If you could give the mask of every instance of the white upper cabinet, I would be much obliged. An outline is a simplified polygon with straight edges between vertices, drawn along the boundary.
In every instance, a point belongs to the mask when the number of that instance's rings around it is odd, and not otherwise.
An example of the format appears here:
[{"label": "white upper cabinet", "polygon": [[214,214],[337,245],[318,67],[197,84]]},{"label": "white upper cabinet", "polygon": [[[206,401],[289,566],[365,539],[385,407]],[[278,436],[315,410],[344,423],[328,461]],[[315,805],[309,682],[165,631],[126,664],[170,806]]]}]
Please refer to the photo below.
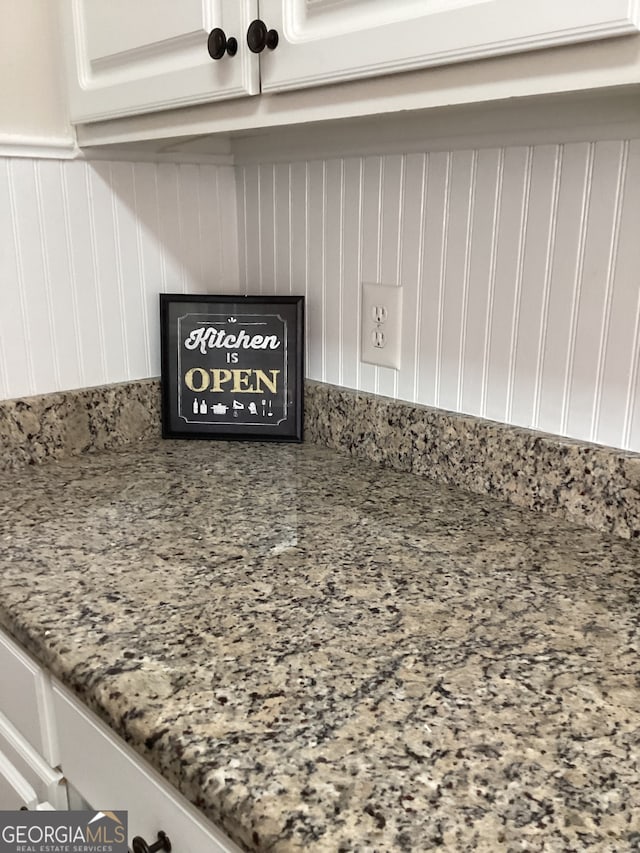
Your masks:
[{"label": "white upper cabinet", "polygon": [[[73,122],[87,122],[254,94],[259,91],[259,63],[257,55],[248,50],[246,39],[247,27],[257,16],[257,0],[64,0],[61,5],[66,48],[70,115]],[[208,51],[208,36],[216,27],[223,31],[217,40],[222,57],[214,61]],[[237,39],[237,52],[233,56],[225,48],[225,39]]]},{"label": "white upper cabinet", "polygon": [[[71,121],[81,124],[242,97],[260,92],[277,92],[370,77],[634,33],[640,29],[640,0],[407,0],[135,0],[63,0],[60,4],[67,57],[68,86]],[[208,42],[211,31],[217,30],[217,59],[210,57]],[[225,49],[233,38],[236,50]],[[278,108],[277,99],[268,105],[271,110]]]},{"label": "white upper cabinet", "polygon": [[267,27],[278,32],[279,42],[275,50],[265,49],[261,55],[261,88],[263,92],[305,87],[499,55],[638,32],[640,20],[639,3],[635,0],[465,0],[300,0],[260,0],[260,15]]}]

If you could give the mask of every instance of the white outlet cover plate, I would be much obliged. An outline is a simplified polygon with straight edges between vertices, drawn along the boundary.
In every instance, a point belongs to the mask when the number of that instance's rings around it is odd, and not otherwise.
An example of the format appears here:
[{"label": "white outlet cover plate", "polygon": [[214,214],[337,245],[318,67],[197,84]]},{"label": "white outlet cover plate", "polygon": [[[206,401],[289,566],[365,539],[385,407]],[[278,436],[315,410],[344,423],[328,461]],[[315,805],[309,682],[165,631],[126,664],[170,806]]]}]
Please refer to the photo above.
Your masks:
[{"label": "white outlet cover plate", "polygon": [[[396,286],[362,282],[361,299],[361,361],[376,365],[400,370],[402,302],[402,286]],[[383,322],[376,322],[376,307],[385,309],[386,317]],[[374,340],[381,332],[385,341],[384,347],[374,346]]]}]

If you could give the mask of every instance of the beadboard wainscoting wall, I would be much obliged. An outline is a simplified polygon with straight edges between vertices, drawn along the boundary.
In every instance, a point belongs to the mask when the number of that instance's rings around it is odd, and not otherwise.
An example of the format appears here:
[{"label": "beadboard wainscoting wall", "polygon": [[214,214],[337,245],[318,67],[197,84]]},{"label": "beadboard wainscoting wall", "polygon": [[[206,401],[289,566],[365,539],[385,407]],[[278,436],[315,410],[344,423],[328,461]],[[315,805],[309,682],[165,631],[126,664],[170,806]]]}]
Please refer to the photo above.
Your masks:
[{"label": "beadboard wainscoting wall", "polygon": [[238,285],[237,215],[233,168],[228,165],[211,165],[14,158],[0,158],[0,400],[160,375],[158,292],[236,292]]},{"label": "beadboard wainscoting wall", "polygon": [[[531,145],[268,163],[246,163],[237,167],[241,286],[250,291],[304,293],[307,299],[307,376],[317,380],[627,449],[640,450],[640,139]],[[361,281],[403,285],[403,334],[401,370],[378,368],[359,361],[359,294]]]}]

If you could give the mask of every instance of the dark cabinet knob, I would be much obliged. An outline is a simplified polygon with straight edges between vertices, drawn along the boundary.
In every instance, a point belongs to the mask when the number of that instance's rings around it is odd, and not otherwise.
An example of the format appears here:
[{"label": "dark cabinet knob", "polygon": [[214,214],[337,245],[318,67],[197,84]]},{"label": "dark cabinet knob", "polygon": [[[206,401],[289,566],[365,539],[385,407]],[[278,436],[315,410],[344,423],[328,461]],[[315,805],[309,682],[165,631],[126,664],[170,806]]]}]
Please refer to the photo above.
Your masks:
[{"label": "dark cabinet knob", "polygon": [[238,47],[237,39],[233,37],[227,39],[224,31],[220,28],[214,28],[209,34],[207,46],[209,54],[213,60],[220,60],[227,53],[230,57],[236,54]]},{"label": "dark cabinet knob", "polygon": [[157,851],[167,851],[167,853],[172,849],[170,840],[163,831],[159,831],[157,835],[158,840],[150,846],[147,843],[143,838],[138,836],[134,837],[132,843],[133,849],[133,853],[157,853]]},{"label": "dark cabinet knob", "polygon": [[278,33],[275,29],[268,30],[263,20],[255,19],[249,26],[247,33],[247,43],[250,50],[255,53],[261,53],[265,47],[272,50],[277,47],[279,39]]}]

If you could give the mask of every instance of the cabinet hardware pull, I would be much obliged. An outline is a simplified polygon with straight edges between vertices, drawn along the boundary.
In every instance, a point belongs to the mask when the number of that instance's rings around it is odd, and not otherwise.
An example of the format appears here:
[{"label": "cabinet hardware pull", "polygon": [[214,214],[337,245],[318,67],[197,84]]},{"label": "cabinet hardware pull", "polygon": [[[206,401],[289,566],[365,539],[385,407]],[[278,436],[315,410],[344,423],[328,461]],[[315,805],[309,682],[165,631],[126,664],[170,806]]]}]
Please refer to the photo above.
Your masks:
[{"label": "cabinet hardware pull", "polygon": [[247,43],[250,50],[255,53],[261,53],[265,47],[272,50],[277,47],[279,40],[278,32],[274,29],[268,30],[264,22],[259,19],[255,19],[249,26],[247,33]]},{"label": "cabinet hardware pull", "polygon": [[226,38],[225,32],[220,28],[215,28],[209,33],[207,45],[209,54],[213,60],[218,60],[223,58],[226,52],[229,56],[233,56],[237,53],[238,43],[235,37]]},{"label": "cabinet hardware pull", "polygon": [[132,842],[133,848],[133,853],[157,853],[157,851],[167,851],[167,853],[172,849],[170,840],[163,831],[159,831],[157,835],[158,840],[150,846],[147,843],[142,837],[138,836],[134,837]]}]

